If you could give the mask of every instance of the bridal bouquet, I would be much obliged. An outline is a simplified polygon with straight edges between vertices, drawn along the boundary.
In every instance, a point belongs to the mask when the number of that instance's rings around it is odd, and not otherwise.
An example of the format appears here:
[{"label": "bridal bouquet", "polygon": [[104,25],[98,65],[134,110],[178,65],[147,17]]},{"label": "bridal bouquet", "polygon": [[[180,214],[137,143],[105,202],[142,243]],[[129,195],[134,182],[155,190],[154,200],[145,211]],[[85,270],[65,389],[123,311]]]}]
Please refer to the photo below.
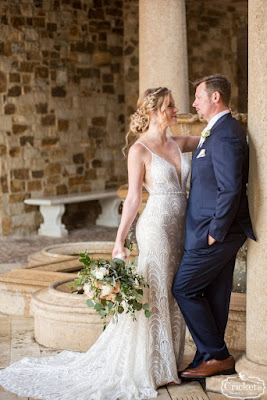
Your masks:
[{"label": "bridal bouquet", "polygon": [[[95,260],[89,256],[87,251],[81,253],[79,261],[84,265],[83,269],[79,272],[77,277],[72,284],[78,289],[73,293],[83,293],[88,297],[86,304],[98,312],[101,318],[104,319],[104,329],[106,328],[106,316],[114,316],[117,323],[118,315],[125,311],[131,314],[133,320],[136,320],[135,312],[143,310],[148,319],[151,315],[151,311],[150,313],[148,303],[142,304],[143,292],[143,288],[149,287],[143,277],[136,272],[136,266],[134,262],[124,260],[120,258],[116,258],[112,260],[99,259]],[[128,256],[132,248],[132,244],[127,238],[124,245]]]}]

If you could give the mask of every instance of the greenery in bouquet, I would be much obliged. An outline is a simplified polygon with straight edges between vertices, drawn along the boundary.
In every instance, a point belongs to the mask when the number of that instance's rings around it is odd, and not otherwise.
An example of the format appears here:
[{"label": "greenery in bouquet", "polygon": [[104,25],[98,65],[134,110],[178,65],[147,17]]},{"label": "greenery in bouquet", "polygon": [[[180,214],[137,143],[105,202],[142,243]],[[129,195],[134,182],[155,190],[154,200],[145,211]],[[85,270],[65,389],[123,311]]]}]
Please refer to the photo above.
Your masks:
[{"label": "greenery in bouquet", "polygon": [[[80,261],[84,266],[72,284],[76,289],[75,293],[83,293],[88,297],[86,304],[98,312],[100,316],[104,321],[104,329],[106,328],[106,316],[114,316],[114,319],[117,323],[118,315],[125,311],[131,314],[133,320],[136,320],[135,312],[143,310],[148,319],[151,315],[148,303],[143,304],[143,291],[148,285],[145,281],[143,276],[137,273],[136,268],[136,263],[129,260],[124,260],[117,258],[111,260],[99,259],[95,260],[89,256],[87,251],[80,254]],[[127,238],[124,245],[128,251],[132,251],[132,244]]]}]

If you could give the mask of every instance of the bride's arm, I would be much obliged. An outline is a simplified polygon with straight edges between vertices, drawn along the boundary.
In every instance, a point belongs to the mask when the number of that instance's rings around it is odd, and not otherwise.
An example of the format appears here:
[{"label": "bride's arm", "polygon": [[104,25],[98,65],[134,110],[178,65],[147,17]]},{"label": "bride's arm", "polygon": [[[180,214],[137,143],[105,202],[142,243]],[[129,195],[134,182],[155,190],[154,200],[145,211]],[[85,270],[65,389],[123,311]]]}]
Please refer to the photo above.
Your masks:
[{"label": "bride's arm", "polygon": [[180,148],[183,153],[186,152],[191,152],[195,151],[199,143],[200,137],[201,136],[182,135],[178,135],[176,136],[172,136],[172,138],[176,141]]},{"label": "bride's arm", "polygon": [[142,189],[145,170],[143,155],[143,149],[138,146],[132,146],[129,152],[128,157],[128,193],[126,199],[124,203],[121,221],[118,229],[114,248],[112,254],[113,259],[118,253],[122,254],[122,256],[126,256],[124,249],[124,242],[131,225],[134,219],[141,204],[142,198]]}]

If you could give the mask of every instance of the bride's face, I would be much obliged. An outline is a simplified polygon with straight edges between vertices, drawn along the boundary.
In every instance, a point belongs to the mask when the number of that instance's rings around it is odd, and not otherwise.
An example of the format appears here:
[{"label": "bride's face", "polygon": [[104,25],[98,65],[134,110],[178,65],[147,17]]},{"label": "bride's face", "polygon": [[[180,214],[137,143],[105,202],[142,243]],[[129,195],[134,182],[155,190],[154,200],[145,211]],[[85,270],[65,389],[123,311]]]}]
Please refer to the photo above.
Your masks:
[{"label": "bride's face", "polygon": [[164,121],[163,124],[164,127],[173,126],[178,124],[177,119],[178,108],[176,107],[175,102],[172,95],[170,95],[169,100],[169,102],[165,110],[165,112],[160,112],[159,115],[161,121]]}]

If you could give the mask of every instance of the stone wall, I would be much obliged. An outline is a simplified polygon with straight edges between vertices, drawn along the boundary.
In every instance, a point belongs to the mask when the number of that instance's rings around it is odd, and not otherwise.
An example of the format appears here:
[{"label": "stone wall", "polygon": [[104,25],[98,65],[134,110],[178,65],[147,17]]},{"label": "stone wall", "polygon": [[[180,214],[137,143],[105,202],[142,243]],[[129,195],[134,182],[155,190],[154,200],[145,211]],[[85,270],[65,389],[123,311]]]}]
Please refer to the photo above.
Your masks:
[{"label": "stone wall", "polygon": [[124,70],[124,78],[125,100],[125,127],[127,132],[129,121],[129,116],[136,111],[136,105],[139,93],[139,45],[138,47],[139,39],[138,31],[139,29],[139,12],[138,1],[128,0],[124,0]]},{"label": "stone wall", "polygon": [[23,200],[27,197],[47,196],[115,187],[126,181],[126,172],[122,165],[121,149],[125,131],[124,120],[123,11],[123,1],[99,0],[30,0],[24,1],[0,0],[0,96],[1,212],[0,234],[22,234],[34,232],[40,222],[40,215],[36,208],[24,205]]},{"label": "stone wall", "polygon": [[[188,56],[189,80],[192,81],[201,77],[218,72],[227,75],[231,81],[232,85],[232,97],[231,106],[234,111],[243,112],[247,112],[247,0],[226,0],[222,1],[212,0],[207,1],[203,0],[186,0],[187,24]],[[192,105],[194,97],[194,88],[190,85],[190,101]],[[192,107],[191,112],[195,112]]]}]

